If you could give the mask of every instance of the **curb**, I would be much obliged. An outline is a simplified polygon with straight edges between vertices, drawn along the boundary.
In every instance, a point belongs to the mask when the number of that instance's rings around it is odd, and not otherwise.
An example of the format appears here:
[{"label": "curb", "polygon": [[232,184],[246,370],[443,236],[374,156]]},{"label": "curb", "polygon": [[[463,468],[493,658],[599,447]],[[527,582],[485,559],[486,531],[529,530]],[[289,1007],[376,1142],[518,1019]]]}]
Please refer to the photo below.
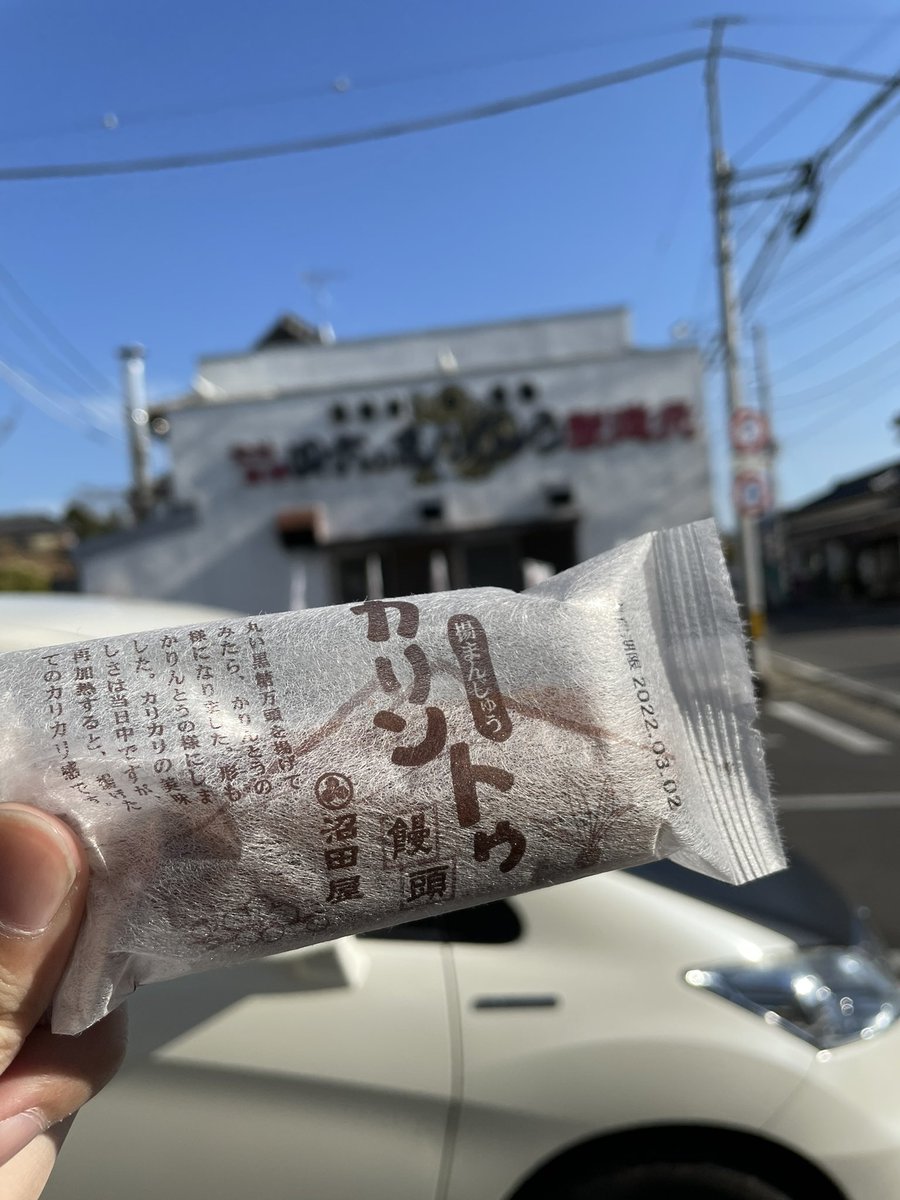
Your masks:
[{"label": "curb", "polygon": [[806,662],[789,657],[774,651],[771,656],[773,665],[784,674],[795,679],[816,684],[842,694],[879,706],[895,713],[900,713],[900,693],[877,687],[825,669]]}]

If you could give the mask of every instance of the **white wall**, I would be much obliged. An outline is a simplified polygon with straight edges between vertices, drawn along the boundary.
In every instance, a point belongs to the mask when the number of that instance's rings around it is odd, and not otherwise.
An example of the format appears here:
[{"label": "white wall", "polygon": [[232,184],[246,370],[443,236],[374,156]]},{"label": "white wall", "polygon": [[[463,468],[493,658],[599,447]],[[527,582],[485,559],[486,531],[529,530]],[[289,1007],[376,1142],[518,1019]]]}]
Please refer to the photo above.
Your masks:
[{"label": "white wall", "polygon": [[171,449],[176,487],[181,498],[204,502],[214,522],[272,521],[278,511],[321,506],[325,538],[331,542],[423,529],[419,506],[424,499],[441,498],[447,527],[452,529],[547,518],[546,487],[571,485],[578,507],[597,534],[585,537],[585,553],[594,553],[611,542],[658,525],[709,515],[711,509],[697,355],[680,349],[656,353],[633,352],[623,357],[497,374],[460,374],[454,381],[480,397],[500,383],[513,388],[526,379],[539,389],[533,405],[511,404],[526,423],[540,409],[563,419],[570,413],[618,409],[636,402],[657,410],[671,400],[686,399],[693,405],[697,436],[645,443],[633,442],[586,450],[562,448],[544,455],[526,448],[481,479],[460,479],[448,468],[439,482],[418,484],[411,468],[366,472],[355,468],[342,475],[328,469],[317,475],[287,477],[249,486],[231,453],[236,446],[263,442],[273,444],[279,457],[287,455],[291,445],[311,438],[329,446],[340,436],[364,436],[368,456],[390,446],[394,437],[409,421],[409,414],[366,422],[357,418],[337,426],[329,415],[335,403],[355,412],[363,400],[379,407],[403,394],[396,389],[363,389],[330,394],[186,409],[172,414]]},{"label": "white wall", "polygon": [[[440,500],[444,517],[435,532],[550,520],[559,514],[547,503],[548,488],[570,487],[578,520],[577,555],[586,558],[641,532],[708,516],[711,510],[706,441],[702,427],[701,366],[697,349],[682,346],[656,351],[621,349],[628,328],[624,313],[598,314],[552,323],[519,323],[501,345],[502,354],[518,355],[515,369],[464,369],[443,377],[430,366],[427,384],[353,386],[263,400],[200,405],[171,412],[169,442],[177,497],[196,506],[195,526],[155,537],[144,531],[128,546],[89,544],[81,571],[86,590],[203,602],[252,611],[285,609],[291,602],[291,562],[304,562],[307,606],[333,602],[328,553],[284,551],[275,528],[279,513],[315,508],[320,515],[319,538],[323,545],[430,531],[419,510],[423,501]],[[410,466],[365,471],[358,463],[340,475],[329,465],[320,474],[290,475],[250,485],[232,454],[236,446],[267,443],[279,461],[299,442],[316,441],[327,447],[345,436],[363,438],[365,459],[392,451],[397,435],[412,424],[410,398],[416,391],[431,397],[448,384],[460,386],[480,406],[498,384],[513,394],[526,381],[538,390],[533,404],[511,399],[507,407],[521,426],[543,411],[562,424],[571,413],[610,412],[638,403],[653,412],[678,399],[692,405],[696,436],[644,442],[630,441],[583,450],[562,446],[544,454],[527,445],[478,479],[460,478],[458,464],[441,459],[437,481],[421,483]],[[435,334],[348,345],[344,370],[362,372],[361,363],[421,343],[410,352],[413,365],[434,348]],[[489,326],[484,341],[480,331],[463,331],[477,354],[497,353],[498,328]],[[360,403],[374,404],[381,415],[369,422],[357,416]],[[283,352],[272,350],[253,356],[260,370]],[[385,416],[387,402],[399,400],[404,410],[398,417]],[[331,415],[336,404],[352,416],[338,425]],[[560,361],[563,346],[576,357]]]},{"label": "white wall", "polygon": [[[195,526],[154,536],[151,528],[103,553],[101,538],[85,545],[79,563],[82,590],[89,593],[211,604],[244,612],[282,611],[291,605],[291,560],[278,541],[269,514],[249,511],[243,521],[239,516],[226,531],[220,523],[204,521],[201,513]],[[319,554],[298,552],[306,567],[306,607],[322,606],[331,601],[331,580],[329,563]]]},{"label": "white wall", "polygon": [[274,346],[253,354],[201,358],[197,374],[205,383],[205,394],[229,397],[274,395],[288,390],[367,386],[379,381],[388,385],[406,380],[431,378],[438,368],[438,357],[451,350],[461,372],[508,368],[524,361],[564,361],[583,354],[597,355],[621,353],[630,343],[629,313],[622,307],[541,319],[528,319],[497,324],[424,331],[384,338],[363,339],[326,345]]}]

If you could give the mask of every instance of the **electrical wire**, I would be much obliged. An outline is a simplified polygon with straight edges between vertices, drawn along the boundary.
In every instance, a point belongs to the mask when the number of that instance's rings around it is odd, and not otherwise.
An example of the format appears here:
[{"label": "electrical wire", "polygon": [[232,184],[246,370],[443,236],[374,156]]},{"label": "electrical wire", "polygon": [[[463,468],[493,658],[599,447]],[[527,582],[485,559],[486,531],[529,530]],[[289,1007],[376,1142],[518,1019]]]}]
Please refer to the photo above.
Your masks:
[{"label": "electrical wire", "polygon": [[703,125],[703,111],[701,106],[690,125],[678,159],[681,165],[679,170],[672,172],[675,177],[674,197],[667,206],[667,224],[657,240],[655,249],[658,256],[663,259],[668,253],[673,243],[683,216],[690,189],[690,165],[698,158],[698,144],[702,135]]},{"label": "electrical wire", "polygon": [[[900,238],[900,226],[895,230],[887,231],[881,240],[869,247],[861,247],[844,263],[829,258],[823,259],[821,277],[817,279],[815,274],[808,280],[796,280],[792,277],[787,292],[777,284],[772,286],[771,293],[777,296],[776,309],[791,308],[799,303],[805,309],[813,297],[834,285],[835,281],[850,277],[852,287],[857,279],[869,280],[870,276],[878,277],[885,260],[885,250]],[[858,269],[874,256],[878,256],[874,266],[865,267],[860,275]]]},{"label": "electrical wire", "polygon": [[745,277],[740,289],[740,304],[742,312],[748,312],[753,300],[764,287],[778,266],[777,256],[786,254],[785,240],[787,233],[787,221],[778,218],[773,224]]},{"label": "electrical wire", "polygon": [[[749,159],[766,145],[834,84],[834,78],[820,79],[760,130],[733,156],[735,164],[739,165]],[[848,56],[841,60],[840,66],[850,67],[877,45],[883,43],[885,32],[883,25],[879,22],[879,27],[867,36]],[[885,25],[896,25],[896,17],[884,21]]]},{"label": "electrical wire", "polygon": [[[860,400],[855,397],[846,397],[836,405],[831,406],[822,413],[817,415],[816,420],[780,439],[782,445],[789,445],[801,441],[808,442],[823,432],[829,431],[838,423],[850,415],[854,415],[875,402],[884,398],[883,388],[900,380],[900,371],[895,371],[880,381],[867,397]],[[843,410],[844,416],[837,415]]]},{"label": "electrical wire", "polygon": [[144,157],[114,161],[77,162],[0,167],[0,182],[9,182],[101,177],[170,171],[276,158],[381,141],[483,120],[541,106],[664,72],[705,58],[706,50],[692,50],[564,84],[508,97],[495,101],[442,113],[329,134],[214,150]]},{"label": "electrical wire", "polygon": [[816,74],[827,78],[881,85],[885,85],[891,82],[892,76],[880,73],[861,70],[851,67],[819,63],[776,54],[737,47],[729,46],[721,48],[721,56],[735,60],[778,67],[799,72]]},{"label": "electrical wire", "polygon": [[752,236],[757,232],[769,211],[764,202],[760,201],[751,206],[751,211],[741,224],[735,229],[734,238],[740,248],[747,244]]},{"label": "electrical wire", "polygon": [[812,216],[820,192],[822,176],[832,162],[860,133],[874,116],[891,100],[900,87],[900,72],[887,79],[884,85],[864,104],[857,109],[837,134],[806,163],[805,181],[798,181],[795,190],[798,195],[805,195],[805,204],[799,211],[790,200],[783,206],[748,273],[747,302],[759,292],[763,278],[770,284],[774,274],[774,254],[780,249],[783,257],[790,243],[784,239],[789,231],[795,239]]},{"label": "electrical wire", "polygon": [[[208,104],[182,104],[125,112],[112,106],[108,112],[91,118],[86,117],[66,126],[47,127],[0,137],[0,144],[7,145],[49,137],[60,137],[121,129],[285,104],[354,92],[363,92],[418,83],[479,70],[489,70],[541,61],[578,52],[600,49],[612,45],[654,40],[696,31],[696,22],[681,22],[650,29],[633,30],[609,34],[598,40],[574,40],[526,53],[506,55],[484,55],[411,72],[389,75],[358,76],[339,71],[330,79],[299,87],[272,89],[235,98],[230,97]],[[772,21],[744,18],[743,25],[767,25]],[[882,25],[889,18],[872,18]],[[851,18],[847,23],[865,23]]]},{"label": "electrical wire", "polygon": [[14,331],[24,343],[32,347],[38,354],[42,366],[50,371],[64,387],[74,387],[79,391],[87,387],[92,392],[96,390],[94,383],[79,371],[73,369],[67,361],[56,353],[52,347],[25,321],[0,293],[0,319]]},{"label": "electrical wire", "polygon": [[547,60],[582,51],[596,50],[608,46],[696,32],[696,27],[690,21],[648,30],[623,32],[592,41],[574,40],[522,54],[476,56],[467,60],[433,66],[426,69],[391,75],[354,76],[339,71],[330,79],[299,87],[273,89],[205,104],[163,106],[130,112],[114,109],[99,118],[85,118],[66,127],[45,128],[27,133],[0,137],[0,144],[10,144],[45,137],[101,132],[104,128],[112,131],[139,126],[274,106],[354,92],[364,92],[419,83],[480,70],[489,70]]},{"label": "electrical wire", "polygon": [[850,119],[830,142],[813,157],[811,165],[813,172],[818,174],[849,145],[876,113],[891,100],[900,87],[900,73],[896,73],[885,80],[884,84]]},{"label": "electrical wire", "polygon": [[881,24],[890,19],[883,16],[865,16],[827,17],[810,15],[793,17],[785,17],[778,15],[755,14],[749,23],[756,25],[770,25],[816,27],[839,25],[850,25],[859,26],[867,24]]},{"label": "electrical wire", "polygon": [[876,123],[865,132],[861,134],[859,138],[834,165],[829,176],[829,182],[833,182],[841,174],[856,162],[860,156],[884,131],[900,114],[900,102],[893,107],[889,108]]},{"label": "electrical wire", "polygon": [[[879,227],[882,222],[896,214],[900,215],[900,189],[898,189],[839,229],[832,235],[807,254],[800,256],[778,281],[774,283],[771,290],[777,292],[798,278],[802,278],[811,271],[828,269],[828,253],[836,249],[844,249],[855,240],[858,235]],[[829,276],[829,283],[834,277],[833,269]]]},{"label": "electrical wire", "polygon": [[181,118],[193,118],[324,97],[327,93],[342,94],[422,82],[479,69],[491,69],[537,61],[626,41],[645,40],[694,30],[692,25],[686,23],[648,32],[613,36],[600,42],[578,42],[521,55],[477,58],[398,76],[351,77],[339,72],[329,82],[322,81],[303,88],[279,89],[205,105],[171,106],[122,114],[119,110],[107,114],[99,121],[86,119],[67,128],[50,128],[12,137],[0,137],[0,144],[43,137],[100,131],[107,119],[112,118],[106,128],[117,129]]},{"label": "electrical wire", "polygon": [[45,414],[78,431],[84,433],[87,422],[77,416],[69,409],[50,396],[25,374],[17,370],[0,358],[0,377],[20,396]]},{"label": "electrical wire", "polygon": [[[70,365],[68,369],[81,384],[100,394],[107,394],[114,389],[108,379],[69,339],[30,295],[19,281],[5,265],[0,262],[0,282],[14,298],[21,309],[27,313],[34,327],[38,330],[50,349],[49,351],[58,363],[63,355]],[[52,349],[54,343],[58,348],[58,352]]]},{"label": "electrical wire", "polygon": [[774,380],[779,384],[799,374],[803,374],[807,366],[817,364],[858,341],[868,333],[882,326],[890,316],[900,311],[900,298],[895,297],[891,301],[839,335],[805,353],[774,372]]},{"label": "electrical wire", "polygon": [[794,327],[817,315],[837,303],[841,303],[867,286],[881,279],[894,274],[900,267],[900,255],[876,264],[874,269],[870,268],[848,281],[839,284],[813,305],[805,304],[799,308],[777,317],[777,332]]},{"label": "electrical wire", "polygon": [[837,375],[822,383],[793,393],[779,396],[779,406],[786,408],[793,402],[799,400],[803,401],[823,399],[838,392],[844,391],[846,387],[864,378],[870,369],[884,362],[892,362],[900,352],[900,339],[883,349],[875,355],[854,367]]}]

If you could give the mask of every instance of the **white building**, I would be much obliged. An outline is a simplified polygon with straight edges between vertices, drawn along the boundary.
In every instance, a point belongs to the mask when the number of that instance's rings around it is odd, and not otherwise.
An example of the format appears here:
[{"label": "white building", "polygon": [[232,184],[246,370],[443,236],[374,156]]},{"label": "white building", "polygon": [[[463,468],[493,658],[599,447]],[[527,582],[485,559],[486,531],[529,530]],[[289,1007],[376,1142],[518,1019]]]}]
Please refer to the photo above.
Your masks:
[{"label": "white building", "polygon": [[642,532],[711,514],[706,443],[702,427],[701,362],[696,346],[641,348],[631,344],[628,311],[618,308],[333,343],[320,342],[312,329],[293,318],[282,319],[249,353],[201,359],[191,394],[156,411],[154,426],[168,441],[173,502],[134,530],[86,542],[79,553],[85,591],[204,602],[250,611],[270,611],[451,587],[493,584],[518,588],[550,570],[559,570]]}]

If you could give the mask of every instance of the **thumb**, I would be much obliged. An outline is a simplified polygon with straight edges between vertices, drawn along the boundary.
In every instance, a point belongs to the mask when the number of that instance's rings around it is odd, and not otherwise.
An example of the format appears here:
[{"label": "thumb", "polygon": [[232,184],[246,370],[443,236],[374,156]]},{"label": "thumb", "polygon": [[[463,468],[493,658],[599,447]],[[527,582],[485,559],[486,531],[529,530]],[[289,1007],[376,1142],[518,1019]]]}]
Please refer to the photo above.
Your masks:
[{"label": "thumb", "polygon": [[48,1007],[72,948],[83,910],[88,874],[84,853],[74,834],[60,821],[36,809],[17,804],[0,804],[0,1075],[8,1068],[24,1041]]}]

